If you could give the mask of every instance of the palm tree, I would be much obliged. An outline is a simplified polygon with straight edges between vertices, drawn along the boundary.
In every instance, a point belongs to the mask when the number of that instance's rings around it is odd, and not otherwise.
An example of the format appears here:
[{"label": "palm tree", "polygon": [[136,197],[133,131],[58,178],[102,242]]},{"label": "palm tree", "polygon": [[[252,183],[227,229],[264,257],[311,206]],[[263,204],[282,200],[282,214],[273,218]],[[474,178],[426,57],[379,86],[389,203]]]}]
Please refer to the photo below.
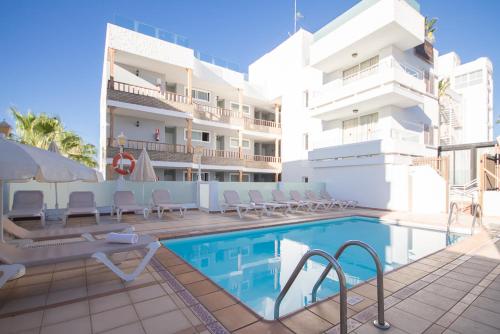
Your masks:
[{"label": "palm tree", "polygon": [[425,37],[429,42],[434,43],[435,39],[435,33],[437,29],[435,26],[437,22],[438,19],[434,17],[434,18],[425,17]]},{"label": "palm tree", "polygon": [[58,146],[62,155],[86,165],[90,167],[96,167],[97,164],[95,160],[96,152],[95,146],[84,142],[82,138],[73,132],[65,129],[60,119],[56,117],[51,117],[44,113],[36,114],[30,111],[25,114],[20,113],[16,108],[12,107],[10,110],[15,120],[16,134],[17,139],[22,143],[45,149],[47,149],[53,140]]},{"label": "palm tree", "polygon": [[442,98],[445,98],[443,97],[448,96],[448,92],[447,92],[450,86],[450,80],[449,78],[445,78],[438,81],[438,100],[440,107],[442,104]]}]

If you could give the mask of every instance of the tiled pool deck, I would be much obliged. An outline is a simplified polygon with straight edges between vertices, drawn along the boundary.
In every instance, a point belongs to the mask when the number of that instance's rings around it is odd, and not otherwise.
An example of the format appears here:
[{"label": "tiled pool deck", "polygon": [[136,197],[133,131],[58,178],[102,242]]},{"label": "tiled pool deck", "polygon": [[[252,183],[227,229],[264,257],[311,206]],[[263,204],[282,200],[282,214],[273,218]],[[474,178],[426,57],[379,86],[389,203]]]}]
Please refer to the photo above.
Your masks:
[{"label": "tiled pool deck", "polygon": [[[102,265],[91,260],[70,262],[54,265],[29,268],[25,276],[9,283],[0,290],[0,333],[228,333],[334,333],[338,331],[338,297],[333,297],[275,322],[263,321],[236,300],[167,249],[161,248],[144,273],[134,282],[124,283]],[[387,331],[377,330],[371,323],[376,315],[375,280],[349,290],[348,297],[361,297],[362,301],[349,306],[349,326],[352,333],[500,333],[500,242],[493,231],[484,231],[455,245],[387,274],[384,278],[386,318],[393,326]],[[138,232],[151,234],[162,238],[289,223],[294,221],[354,215],[376,216],[412,224],[445,227],[446,215],[425,215],[357,209],[343,211],[293,215],[289,217],[262,218],[252,217],[242,220],[231,214],[224,216],[191,211],[182,219],[170,213],[162,222],[153,217],[148,221],[143,221],[140,216],[130,215],[124,216],[124,221],[133,224]],[[120,268],[130,268],[137,264],[139,253],[132,253],[120,263]],[[93,224],[92,218],[76,218],[69,221],[70,226]],[[38,228],[39,222],[19,222],[23,227]],[[103,222],[113,221],[108,217],[103,217]]]}]

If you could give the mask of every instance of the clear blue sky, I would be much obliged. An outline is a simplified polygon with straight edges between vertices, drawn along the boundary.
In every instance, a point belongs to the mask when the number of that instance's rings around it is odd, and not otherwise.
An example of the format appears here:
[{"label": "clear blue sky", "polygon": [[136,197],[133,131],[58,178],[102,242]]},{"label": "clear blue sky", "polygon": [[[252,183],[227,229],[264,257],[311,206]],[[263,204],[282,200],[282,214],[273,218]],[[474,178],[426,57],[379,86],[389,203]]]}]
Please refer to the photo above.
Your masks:
[{"label": "clear blue sky", "polygon": [[[0,118],[5,118],[12,124],[8,111],[9,106],[15,106],[24,112],[28,109],[60,116],[66,125],[92,143],[96,144],[98,140],[98,121],[101,72],[106,22],[111,22],[115,14],[139,20],[188,37],[191,47],[237,63],[243,68],[284,40],[293,28],[293,0],[236,0],[184,1],[66,0],[0,0]],[[498,88],[500,83],[500,42],[500,0],[419,0],[423,15],[439,17],[436,46],[442,54],[455,49],[464,62],[486,55],[492,60],[495,71],[495,82]],[[299,25],[307,30],[314,32],[357,2],[353,0],[298,0],[298,10],[304,15]],[[495,88],[495,97],[499,96],[500,89]],[[494,133],[500,133],[497,125]]]}]

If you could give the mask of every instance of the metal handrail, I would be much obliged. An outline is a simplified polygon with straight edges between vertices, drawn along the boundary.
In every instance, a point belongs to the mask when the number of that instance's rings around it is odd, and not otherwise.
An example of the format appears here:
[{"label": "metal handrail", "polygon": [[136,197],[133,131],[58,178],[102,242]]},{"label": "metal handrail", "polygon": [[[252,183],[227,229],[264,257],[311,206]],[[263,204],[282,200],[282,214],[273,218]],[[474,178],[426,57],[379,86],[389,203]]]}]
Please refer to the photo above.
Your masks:
[{"label": "metal handrail", "polygon": [[[369,245],[361,241],[357,240],[350,240],[341,245],[333,257],[338,260],[341,255],[348,247],[353,246],[358,246],[366,250],[370,254],[374,261],[376,266],[377,274],[377,293],[378,315],[377,319],[373,323],[377,328],[382,329],[386,329],[390,328],[390,324],[385,321],[384,309],[385,311],[384,302],[383,275],[383,268],[380,260],[375,250]],[[313,288],[312,293],[312,301],[315,302],[317,298],[317,291],[322,283],[326,278],[331,268],[330,263],[325,269],[316,283]]]},{"label": "metal handrail", "polygon": [[446,235],[446,242],[447,246],[451,244],[451,238],[450,234],[451,230],[451,222],[453,215],[453,211],[455,207],[456,211],[455,220],[456,221],[458,222],[459,216],[459,208],[457,203],[453,201],[450,204],[449,216],[447,224]]},{"label": "metal handrail", "polygon": [[479,226],[482,226],[482,216],[483,216],[482,212],[482,208],[480,204],[474,204],[473,209],[473,219],[471,229],[471,235],[475,234],[474,233],[476,222],[476,221],[478,217],[478,212],[479,214]]},{"label": "metal handrail", "polygon": [[346,280],[342,268],[336,259],[324,251],[315,249],[317,250],[311,250],[305,253],[295,268],[292,274],[278,296],[274,306],[274,318],[276,321],[279,317],[279,308],[282,301],[302,269],[302,268],[308,259],[313,256],[321,256],[329,262],[329,269],[334,268],[338,276],[340,288],[340,334],[347,334],[347,301]]}]

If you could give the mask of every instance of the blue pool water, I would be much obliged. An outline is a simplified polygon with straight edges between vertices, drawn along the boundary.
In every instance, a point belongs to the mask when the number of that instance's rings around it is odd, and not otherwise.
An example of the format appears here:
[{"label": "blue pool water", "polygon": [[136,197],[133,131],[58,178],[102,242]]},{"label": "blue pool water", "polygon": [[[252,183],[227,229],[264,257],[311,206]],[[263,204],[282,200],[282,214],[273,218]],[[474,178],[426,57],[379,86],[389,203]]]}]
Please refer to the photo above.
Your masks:
[{"label": "blue pool water", "polygon": [[[438,231],[400,226],[383,222],[377,219],[361,217],[349,217],[340,219],[319,221],[283,226],[168,240],[162,243],[224,289],[266,319],[272,319],[274,303],[276,298],[302,256],[307,251],[313,249],[321,249],[333,255],[340,245],[346,241],[355,239],[366,242],[376,250],[386,271],[394,269],[446,247],[446,233]],[[281,315],[285,314],[303,307],[311,302],[311,289],[326,265],[326,261],[321,258],[313,257],[306,264],[281,305]],[[350,287],[376,276],[375,266],[370,256],[360,248],[351,247],[346,250],[339,260]],[[339,290],[336,274],[332,271],[319,290],[318,297],[323,298],[336,294]],[[452,242],[457,241],[461,236],[453,236]]]}]

